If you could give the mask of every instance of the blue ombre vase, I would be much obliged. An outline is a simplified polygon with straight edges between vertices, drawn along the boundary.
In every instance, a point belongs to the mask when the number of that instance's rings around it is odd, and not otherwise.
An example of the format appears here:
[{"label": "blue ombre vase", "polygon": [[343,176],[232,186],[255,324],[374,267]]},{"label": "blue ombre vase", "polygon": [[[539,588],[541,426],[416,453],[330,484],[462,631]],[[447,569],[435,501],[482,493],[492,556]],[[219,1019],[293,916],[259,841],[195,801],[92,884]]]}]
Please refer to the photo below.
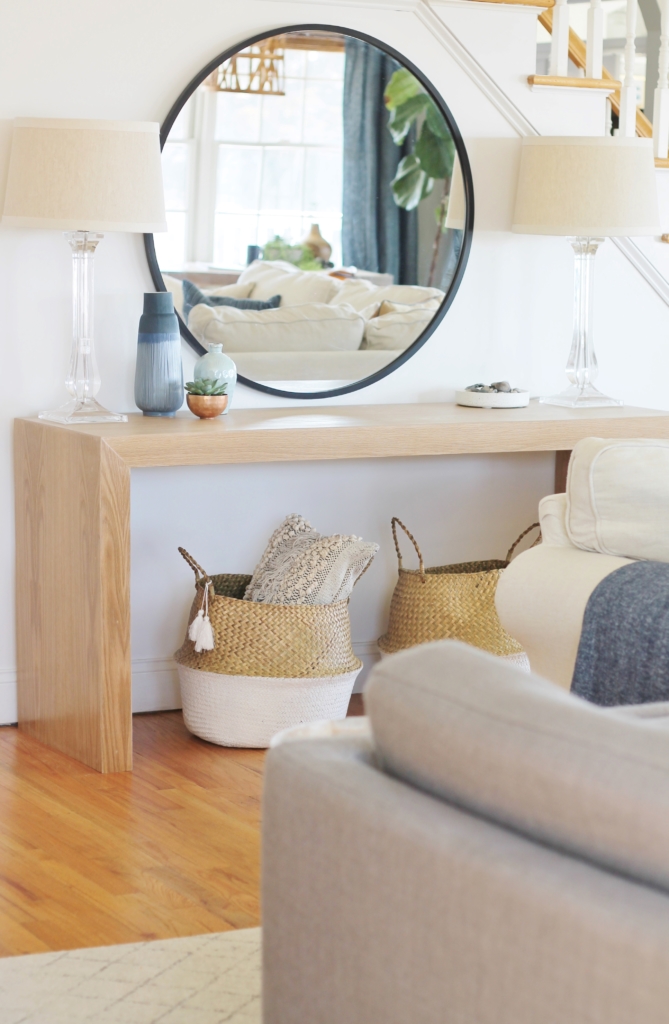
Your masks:
[{"label": "blue ombre vase", "polygon": [[224,415],[229,411],[236,384],[237,376],[236,366],[233,360],[223,352],[222,344],[210,344],[208,352],[197,360],[194,367],[194,380],[211,379],[216,379],[227,383],[228,402],[225,410]]},{"label": "blue ombre vase", "polygon": [[138,345],[135,380],[135,403],[145,416],[163,416],[172,417],[184,402],[184,388],[181,355],[181,341],[178,320],[174,310],[172,294],[168,291],[144,294],[144,310],[139,323]]}]

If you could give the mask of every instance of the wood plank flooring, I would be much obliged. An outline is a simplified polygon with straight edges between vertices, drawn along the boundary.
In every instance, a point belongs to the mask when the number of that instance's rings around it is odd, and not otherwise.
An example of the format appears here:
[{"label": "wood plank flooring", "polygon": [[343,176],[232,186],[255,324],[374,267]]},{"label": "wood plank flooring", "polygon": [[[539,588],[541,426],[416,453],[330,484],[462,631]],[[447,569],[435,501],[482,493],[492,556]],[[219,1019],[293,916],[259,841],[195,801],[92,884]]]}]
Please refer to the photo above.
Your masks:
[{"label": "wood plank flooring", "polygon": [[[0,728],[0,956],[130,942],[257,926],[259,918],[260,805],[264,751],[220,748],[197,739],[186,731],[179,711],[134,716],[134,772],[103,775],[43,745],[11,727]],[[360,697],[353,697],[350,713],[362,713]]]}]

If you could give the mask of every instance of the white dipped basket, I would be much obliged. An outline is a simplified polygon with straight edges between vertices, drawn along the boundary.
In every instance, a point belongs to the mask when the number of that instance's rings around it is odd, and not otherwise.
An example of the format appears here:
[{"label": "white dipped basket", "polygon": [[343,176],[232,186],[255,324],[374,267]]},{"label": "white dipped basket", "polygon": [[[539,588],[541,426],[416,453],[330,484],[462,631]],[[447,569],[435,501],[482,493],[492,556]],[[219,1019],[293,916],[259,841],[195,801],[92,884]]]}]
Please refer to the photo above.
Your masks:
[{"label": "white dipped basket", "polygon": [[224,746],[247,748],[267,748],[276,734],[290,727],[326,719],[343,719],[346,715],[353,687],[360,669],[331,677],[287,678],[232,675],[205,671],[178,664],[184,721],[189,731],[202,739]]}]

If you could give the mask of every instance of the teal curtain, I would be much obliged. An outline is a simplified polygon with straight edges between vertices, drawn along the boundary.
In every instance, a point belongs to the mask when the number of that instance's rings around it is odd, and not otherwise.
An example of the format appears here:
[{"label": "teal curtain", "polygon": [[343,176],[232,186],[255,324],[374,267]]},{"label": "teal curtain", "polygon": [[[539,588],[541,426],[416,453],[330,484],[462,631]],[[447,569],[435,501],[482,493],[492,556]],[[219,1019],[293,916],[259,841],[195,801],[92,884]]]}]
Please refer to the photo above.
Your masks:
[{"label": "teal curtain", "polygon": [[413,143],[411,133],[403,147],[395,146],[387,127],[388,114],[383,101],[384,90],[390,78],[401,65],[378,48],[352,37],[346,37],[343,113],[344,146],[343,167],[343,206],[342,239],[343,263],[364,270],[393,274],[395,283],[417,284],[418,211],[404,211],[395,204],[390,187],[400,161]]}]

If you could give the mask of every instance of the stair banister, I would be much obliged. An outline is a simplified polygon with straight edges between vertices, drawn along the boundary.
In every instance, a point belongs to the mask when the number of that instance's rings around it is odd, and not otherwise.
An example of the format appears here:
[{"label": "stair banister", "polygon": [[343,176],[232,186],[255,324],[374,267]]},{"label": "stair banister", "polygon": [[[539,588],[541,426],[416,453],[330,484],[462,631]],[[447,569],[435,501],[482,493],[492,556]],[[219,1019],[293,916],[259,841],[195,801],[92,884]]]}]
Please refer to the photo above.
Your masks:
[{"label": "stair banister", "polygon": [[587,29],[587,43],[585,75],[588,79],[602,79],[603,63],[604,15],[601,0],[591,0],[588,12]]},{"label": "stair banister", "polygon": [[655,158],[666,159],[669,154],[669,9],[669,0],[659,0],[660,5],[661,25],[658,81],[654,96],[653,111],[653,141]]},{"label": "stair banister", "polygon": [[557,0],[552,10],[552,30],[549,75],[553,76],[568,76],[569,50],[569,12],[567,0]]},{"label": "stair banister", "polygon": [[637,11],[637,0],[628,0],[626,12],[626,42],[624,54],[624,76],[622,84],[620,98],[619,131],[622,136],[631,137],[636,134],[637,107],[636,98],[636,87],[634,76],[636,49],[635,43]]}]

